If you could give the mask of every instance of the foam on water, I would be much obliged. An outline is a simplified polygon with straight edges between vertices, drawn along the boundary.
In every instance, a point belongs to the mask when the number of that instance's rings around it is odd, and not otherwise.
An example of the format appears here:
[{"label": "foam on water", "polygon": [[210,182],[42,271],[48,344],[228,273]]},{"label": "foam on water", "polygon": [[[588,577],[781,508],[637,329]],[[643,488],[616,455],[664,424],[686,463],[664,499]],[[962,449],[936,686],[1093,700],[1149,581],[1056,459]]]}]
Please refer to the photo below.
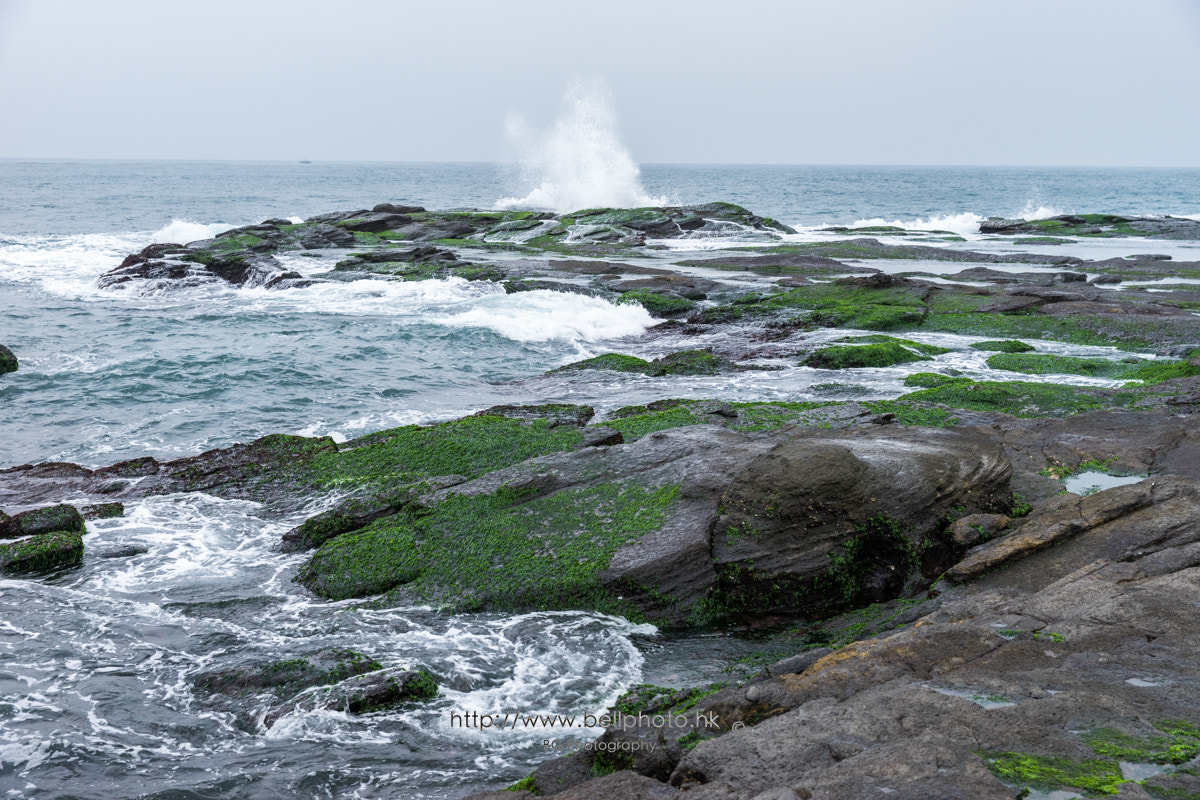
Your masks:
[{"label": "foam on water", "polygon": [[1065,213],[1062,209],[1039,204],[1034,201],[1030,201],[1015,217],[1027,220],[1041,220],[1063,215]]},{"label": "foam on water", "polygon": [[985,218],[972,212],[962,212],[962,213],[931,217],[927,219],[921,218],[909,220],[897,220],[888,221],[881,218],[857,220],[849,227],[889,226],[902,228],[906,230],[929,231],[947,231],[960,234],[979,234],[979,225]]},{"label": "foam on water", "polygon": [[539,133],[519,117],[512,117],[507,125],[509,137],[523,154],[521,159],[525,180],[534,187],[523,197],[510,197],[497,200],[495,207],[501,209],[546,209],[564,213],[587,208],[606,207],[628,208],[667,204],[667,199],[648,196],[642,185],[639,167],[618,137],[616,116],[609,93],[601,82],[577,82],[567,90],[559,117],[549,129]]},{"label": "foam on water", "polygon": [[211,238],[222,232],[231,229],[236,226],[222,223],[207,224],[178,219],[174,219],[169,224],[151,234],[152,242],[159,242],[185,244]]},{"label": "foam on water", "polygon": [[426,322],[455,327],[486,328],[517,342],[544,342],[557,339],[590,342],[636,335],[658,322],[639,304],[615,305],[603,299],[543,290],[537,290],[509,295],[494,295],[470,309],[453,314],[427,316]]},{"label": "foam on water", "polygon": [[[419,608],[379,608],[356,601],[320,602],[289,581],[303,555],[281,557],[275,549],[279,534],[297,520],[267,519],[257,504],[195,495],[175,495],[130,502],[124,518],[90,521],[84,567],[49,583],[0,579],[0,600],[8,610],[0,634],[0,758],[7,774],[38,784],[69,763],[72,771],[94,769],[113,775],[109,797],[205,786],[213,774],[244,772],[255,777],[254,786],[288,790],[301,775],[312,790],[340,795],[346,784],[378,785],[379,775],[422,775],[419,794],[492,779],[508,770],[518,777],[547,755],[540,745],[556,728],[537,725],[501,730],[455,725],[451,713],[596,714],[641,677],[642,658],[631,637],[653,635],[656,629],[608,616],[576,612],[446,615]],[[423,666],[437,675],[443,689],[433,701],[357,716],[311,704],[324,689],[312,689],[270,729],[260,722],[276,701],[268,696],[243,698],[236,713],[216,707],[192,686],[200,672],[304,656],[328,647],[350,647],[378,660],[386,671]],[[114,554],[133,545],[146,551],[136,555]],[[574,731],[577,737],[599,734],[594,728]],[[312,763],[330,765],[323,772],[311,773]]]}]

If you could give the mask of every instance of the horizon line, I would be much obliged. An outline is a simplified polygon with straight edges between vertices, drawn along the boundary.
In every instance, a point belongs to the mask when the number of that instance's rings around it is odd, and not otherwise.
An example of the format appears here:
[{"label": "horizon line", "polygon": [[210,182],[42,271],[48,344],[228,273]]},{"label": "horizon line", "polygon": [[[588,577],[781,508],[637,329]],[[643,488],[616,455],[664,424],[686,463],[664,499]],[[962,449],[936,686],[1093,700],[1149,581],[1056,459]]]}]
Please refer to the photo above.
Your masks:
[{"label": "horizon line", "polygon": [[[965,164],[840,162],[836,163],[766,162],[662,162],[648,161],[638,163],[639,168],[650,167],[823,167],[957,169],[1174,169],[1187,170],[1200,169],[1200,165],[1100,164]],[[450,165],[484,165],[502,167],[520,167],[520,162],[467,160],[423,160],[333,159],[250,158],[182,158],[92,157],[0,156],[0,162],[52,163],[57,162],[194,163],[209,163],[332,164]]]}]

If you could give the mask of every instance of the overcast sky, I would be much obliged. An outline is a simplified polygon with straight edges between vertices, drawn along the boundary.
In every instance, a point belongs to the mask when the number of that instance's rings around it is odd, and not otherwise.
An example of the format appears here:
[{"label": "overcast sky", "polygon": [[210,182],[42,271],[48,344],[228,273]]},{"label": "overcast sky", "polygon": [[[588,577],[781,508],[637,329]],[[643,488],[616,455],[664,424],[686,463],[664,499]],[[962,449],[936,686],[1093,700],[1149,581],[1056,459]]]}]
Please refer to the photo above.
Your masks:
[{"label": "overcast sky", "polygon": [[721,163],[1200,166],[1200,0],[822,0],[684,0],[573,2],[569,0],[267,1],[245,0],[0,0],[0,157],[458,161],[510,160],[514,155],[503,131],[514,114],[536,127],[551,123],[572,80],[603,81],[609,87],[624,143],[640,163]]}]

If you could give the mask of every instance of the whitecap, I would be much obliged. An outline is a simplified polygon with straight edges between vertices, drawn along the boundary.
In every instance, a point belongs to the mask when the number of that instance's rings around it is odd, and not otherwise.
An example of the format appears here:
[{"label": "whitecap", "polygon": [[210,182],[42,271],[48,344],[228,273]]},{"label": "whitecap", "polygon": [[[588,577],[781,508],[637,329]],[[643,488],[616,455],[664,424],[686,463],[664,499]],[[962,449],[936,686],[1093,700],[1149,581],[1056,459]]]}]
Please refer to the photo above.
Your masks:
[{"label": "whitecap", "polygon": [[890,221],[880,218],[857,220],[851,227],[857,228],[871,226],[889,226],[918,231],[947,231],[959,234],[977,234],[984,217],[972,212],[962,212],[962,213],[931,217],[927,219],[921,218],[910,220],[894,220]]},{"label": "whitecap", "polygon": [[537,290],[509,295],[492,295],[474,307],[459,313],[429,316],[425,321],[434,324],[453,327],[489,329],[506,338],[521,342],[543,342],[557,339],[561,340],[593,342],[641,334],[656,322],[649,312],[637,304],[615,305],[602,299],[545,290]]},{"label": "whitecap", "polygon": [[231,229],[236,226],[223,223],[206,224],[177,219],[173,219],[171,223],[150,234],[152,241],[157,242],[185,244],[211,238],[222,232]]}]

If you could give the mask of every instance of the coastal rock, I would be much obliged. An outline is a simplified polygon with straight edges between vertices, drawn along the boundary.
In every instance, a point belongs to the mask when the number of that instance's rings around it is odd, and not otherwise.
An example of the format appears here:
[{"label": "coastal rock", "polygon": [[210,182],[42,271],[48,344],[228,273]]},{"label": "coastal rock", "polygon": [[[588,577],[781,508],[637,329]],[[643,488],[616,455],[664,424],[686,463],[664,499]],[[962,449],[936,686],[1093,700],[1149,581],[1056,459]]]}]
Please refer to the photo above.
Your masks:
[{"label": "coastal rock", "polygon": [[19,367],[18,361],[16,357],[10,349],[4,345],[0,345],[0,375],[6,374],[17,371]]},{"label": "coastal rock", "polygon": [[1200,239],[1200,222],[1186,218],[1168,217],[1129,217],[1107,214],[1086,214],[1082,215],[1061,215],[1045,219],[1029,220],[992,217],[981,222],[979,230],[985,234],[1034,234],[1058,236],[1130,236],[1160,239],[1172,239],[1191,240]]},{"label": "coastal rock", "polygon": [[380,670],[383,666],[373,659],[350,649],[337,648],[317,651],[309,656],[202,673],[193,679],[193,687],[199,692],[236,697],[245,697],[267,692],[282,698],[289,698],[307,688],[337,683],[351,677]]},{"label": "coastal rock", "polygon": [[0,538],[17,538],[61,531],[80,533],[84,532],[84,519],[72,505],[61,504],[53,506],[26,511],[0,521]]},{"label": "coastal rock", "polygon": [[15,542],[0,544],[0,573],[14,575],[45,571],[76,565],[82,562],[84,547],[81,533],[66,531],[58,531],[35,535]]},{"label": "coastal rock", "polygon": [[320,707],[352,714],[364,714],[391,708],[402,703],[430,699],[438,694],[438,684],[433,675],[424,669],[382,671],[353,677],[315,695],[314,702]]},{"label": "coastal rock", "polygon": [[353,674],[348,677],[333,675],[304,692],[296,694],[284,702],[270,707],[261,718],[262,725],[270,729],[283,717],[291,713],[325,709],[358,715],[387,710],[404,703],[428,700],[438,695],[438,685],[435,677],[422,667],[412,670],[385,670],[372,660],[373,671]]},{"label": "coastal rock", "polygon": [[[700,425],[648,435],[636,442],[539,457],[424,496],[419,514],[382,518],[360,532],[337,537],[317,550],[297,578],[312,590],[333,598],[397,589],[400,597],[479,608],[532,608],[619,603],[675,625],[745,612],[812,614],[840,605],[900,593],[909,577],[954,556],[946,541],[913,555],[922,536],[940,537],[940,521],[953,506],[981,512],[1008,508],[1008,465],[997,446],[981,437],[950,430],[868,426],[840,431],[796,430],[777,436],[751,436]],[[588,547],[591,574],[576,567],[561,577],[553,570],[524,574],[537,564],[518,553],[551,534],[557,544],[541,557],[568,557],[575,547]],[[474,558],[507,565],[504,581],[456,582],[459,570],[473,571]],[[492,532],[513,529],[513,542]],[[592,538],[604,530],[604,545]]]}]

